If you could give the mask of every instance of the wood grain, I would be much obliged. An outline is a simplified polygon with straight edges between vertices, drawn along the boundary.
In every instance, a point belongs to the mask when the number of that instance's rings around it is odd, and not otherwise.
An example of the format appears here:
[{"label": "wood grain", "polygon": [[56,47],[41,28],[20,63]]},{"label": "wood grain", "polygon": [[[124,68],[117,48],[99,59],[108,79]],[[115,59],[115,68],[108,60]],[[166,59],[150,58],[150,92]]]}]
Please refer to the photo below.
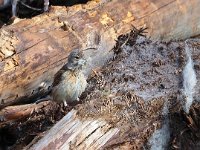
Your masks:
[{"label": "wood grain", "polygon": [[106,143],[117,135],[119,131],[117,128],[112,128],[104,121],[100,119],[96,120],[88,120],[82,121],[76,117],[76,110],[72,110],[50,130],[48,132],[44,137],[31,147],[27,146],[26,149],[35,150],[58,149],[60,150],[75,149],[79,150],[84,149],[92,150],[94,149],[98,149],[104,146]]}]

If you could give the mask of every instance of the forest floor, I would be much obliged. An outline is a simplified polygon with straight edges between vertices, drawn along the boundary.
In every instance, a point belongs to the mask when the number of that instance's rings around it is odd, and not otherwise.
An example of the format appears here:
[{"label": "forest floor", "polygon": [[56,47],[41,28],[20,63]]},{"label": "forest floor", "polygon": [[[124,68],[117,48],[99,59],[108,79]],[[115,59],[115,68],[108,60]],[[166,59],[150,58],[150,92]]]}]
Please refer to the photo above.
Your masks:
[{"label": "forest floor", "polygon": [[[51,127],[72,109],[77,109],[79,119],[96,118],[102,118],[108,122],[112,127],[116,127],[120,129],[120,136],[116,138],[114,143],[108,143],[106,146],[107,150],[116,147],[131,149],[149,149],[156,141],[150,142],[151,137],[155,131],[168,124],[168,129],[169,139],[163,147],[170,149],[200,149],[200,135],[199,129],[200,125],[200,105],[198,102],[199,94],[199,81],[197,82],[196,91],[194,97],[194,102],[188,115],[183,111],[185,100],[183,93],[183,81],[182,72],[187,60],[185,52],[185,45],[183,41],[171,41],[167,42],[157,41],[152,41],[151,39],[141,35],[137,36],[134,30],[126,35],[122,35],[118,38],[116,46],[113,49],[114,55],[112,59],[106,63],[102,69],[98,70],[88,78],[88,87],[81,97],[81,103],[66,108],[53,102],[45,102],[46,105],[32,114],[29,118],[25,118],[8,124],[0,130],[1,135],[5,135],[5,139],[0,139],[1,144],[6,146],[10,145],[8,149],[21,149],[30,143],[36,136],[41,138],[47,130]],[[198,80],[200,76],[200,43],[196,42],[191,42],[192,47],[192,56],[194,63],[194,67]]]}]

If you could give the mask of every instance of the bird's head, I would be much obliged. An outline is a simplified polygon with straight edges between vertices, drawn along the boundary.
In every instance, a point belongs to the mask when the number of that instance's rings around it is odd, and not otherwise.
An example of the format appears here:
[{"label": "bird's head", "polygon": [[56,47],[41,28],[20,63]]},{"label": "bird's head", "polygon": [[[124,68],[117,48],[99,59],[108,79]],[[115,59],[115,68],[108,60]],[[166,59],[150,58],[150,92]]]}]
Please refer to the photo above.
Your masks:
[{"label": "bird's head", "polygon": [[81,50],[77,49],[76,49],[72,51],[68,57],[68,69],[74,70],[81,69],[82,69],[82,66],[86,64],[86,60],[83,58],[83,52]]}]

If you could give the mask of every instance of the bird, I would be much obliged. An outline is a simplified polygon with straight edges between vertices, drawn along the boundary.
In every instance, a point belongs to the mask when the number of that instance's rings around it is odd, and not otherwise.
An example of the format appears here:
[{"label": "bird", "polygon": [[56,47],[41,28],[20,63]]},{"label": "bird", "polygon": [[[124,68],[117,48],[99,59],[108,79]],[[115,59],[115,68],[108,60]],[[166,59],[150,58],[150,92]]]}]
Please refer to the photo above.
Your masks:
[{"label": "bird", "polygon": [[68,57],[68,62],[55,74],[54,79],[52,86],[52,90],[50,94],[53,100],[59,103],[62,102],[64,103],[64,106],[67,106],[69,102],[79,101],[79,99],[80,95],[84,92],[87,86],[87,82],[85,77],[82,71],[83,70],[83,66],[86,64],[86,60],[83,57],[83,52],[79,49],[74,49],[70,54]]},{"label": "bird", "polygon": [[86,61],[87,60],[83,59],[83,54],[81,50],[77,49],[74,49],[70,54],[68,58],[68,62],[55,74],[54,79],[52,86],[52,91],[51,95],[54,101],[59,102],[64,102],[64,105],[67,106],[67,102],[79,101],[79,96],[85,91],[87,84],[87,82],[82,70],[83,65],[85,65]]}]

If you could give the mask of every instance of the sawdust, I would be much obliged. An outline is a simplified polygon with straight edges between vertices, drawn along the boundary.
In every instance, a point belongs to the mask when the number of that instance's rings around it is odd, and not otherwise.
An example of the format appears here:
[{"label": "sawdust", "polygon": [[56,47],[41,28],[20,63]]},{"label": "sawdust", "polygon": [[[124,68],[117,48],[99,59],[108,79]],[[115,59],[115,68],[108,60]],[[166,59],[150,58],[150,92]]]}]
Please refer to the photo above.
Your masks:
[{"label": "sawdust", "polygon": [[[113,126],[119,128],[121,132],[121,137],[115,143],[111,143],[106,146],[110,148],[114,146],[123,146],[130,142],[133,148],[139,149],[143,147],[149,137],[156,129],[160,128],[163,120],[162,111],[164,102],[169,100],[175,94],[179,88],[180,76],[180,72],[176,71],[182,69],[183,64],[180,64],[179,55],[183,49],[181,48],[181,44],[174,42],[169,43],[159,42],[154,42],[142,36],[137,37],[136,31],[118,38],[118,42],[114,49],[115,55],[112,60],[105,65],[101,71],[96,73],[96,75],[89,80],[89,85],[88,87],[84,105],[80,105],[75,108],[79,110],[79,115],[81,119],[88,118],[103,118]],[[137,141],[133,140],[137,138]]]},{"label": "sawdust", "polygon": [[[198,130],[199,110],[195,107],[199,107],[196,96],[196,106],[193,106],[189,115],[184,114],[182,108],[184,102],[184,98],[181,91],[183,87],[182,71],[186,62],[184,49],[184,45],[182,41],[170,42],[153,41],[143,36],[138,37],[129,33],[118,38],[118,41],[114,49],[115,55],[109,63],[105,65],[101,71],[96,72],[96,76],[92,77],[89,81],[89,86],[86,93],[85,104],[76,107],[79,111],[79,115],[81,119],[88,118],[103,118],[113,126],[119,128],[122,135],[113,142],[106,145],[106,148],[111,149],[115,147],[121,148],[126,147],[130,149],[142,149],[146,144],[146,149],[148,149],[148,145],[146,143],[151,135],[165,123],[165,116],[162,115],[162,111],[164,102],[169,102],[169,118],[170,125],[169,132],[172,137],[169,143],[167,143],[169,149],[173,149],[177,147],[181,149],[186,145],[185,141],[189,141],[188,150],[190,146],[199,149],[199,134]],[[193,55],[195,64],[199,64],[198,51]],[[183,138],[181,135],[184,130],[190,131]],[[131,37],[135,37],[131,40],[129,38]],[[199,77],[199,69],[197,73]],[[187,123],[184,122],[188,119]],[[196,92],[196,95],[200,94]]]}]

